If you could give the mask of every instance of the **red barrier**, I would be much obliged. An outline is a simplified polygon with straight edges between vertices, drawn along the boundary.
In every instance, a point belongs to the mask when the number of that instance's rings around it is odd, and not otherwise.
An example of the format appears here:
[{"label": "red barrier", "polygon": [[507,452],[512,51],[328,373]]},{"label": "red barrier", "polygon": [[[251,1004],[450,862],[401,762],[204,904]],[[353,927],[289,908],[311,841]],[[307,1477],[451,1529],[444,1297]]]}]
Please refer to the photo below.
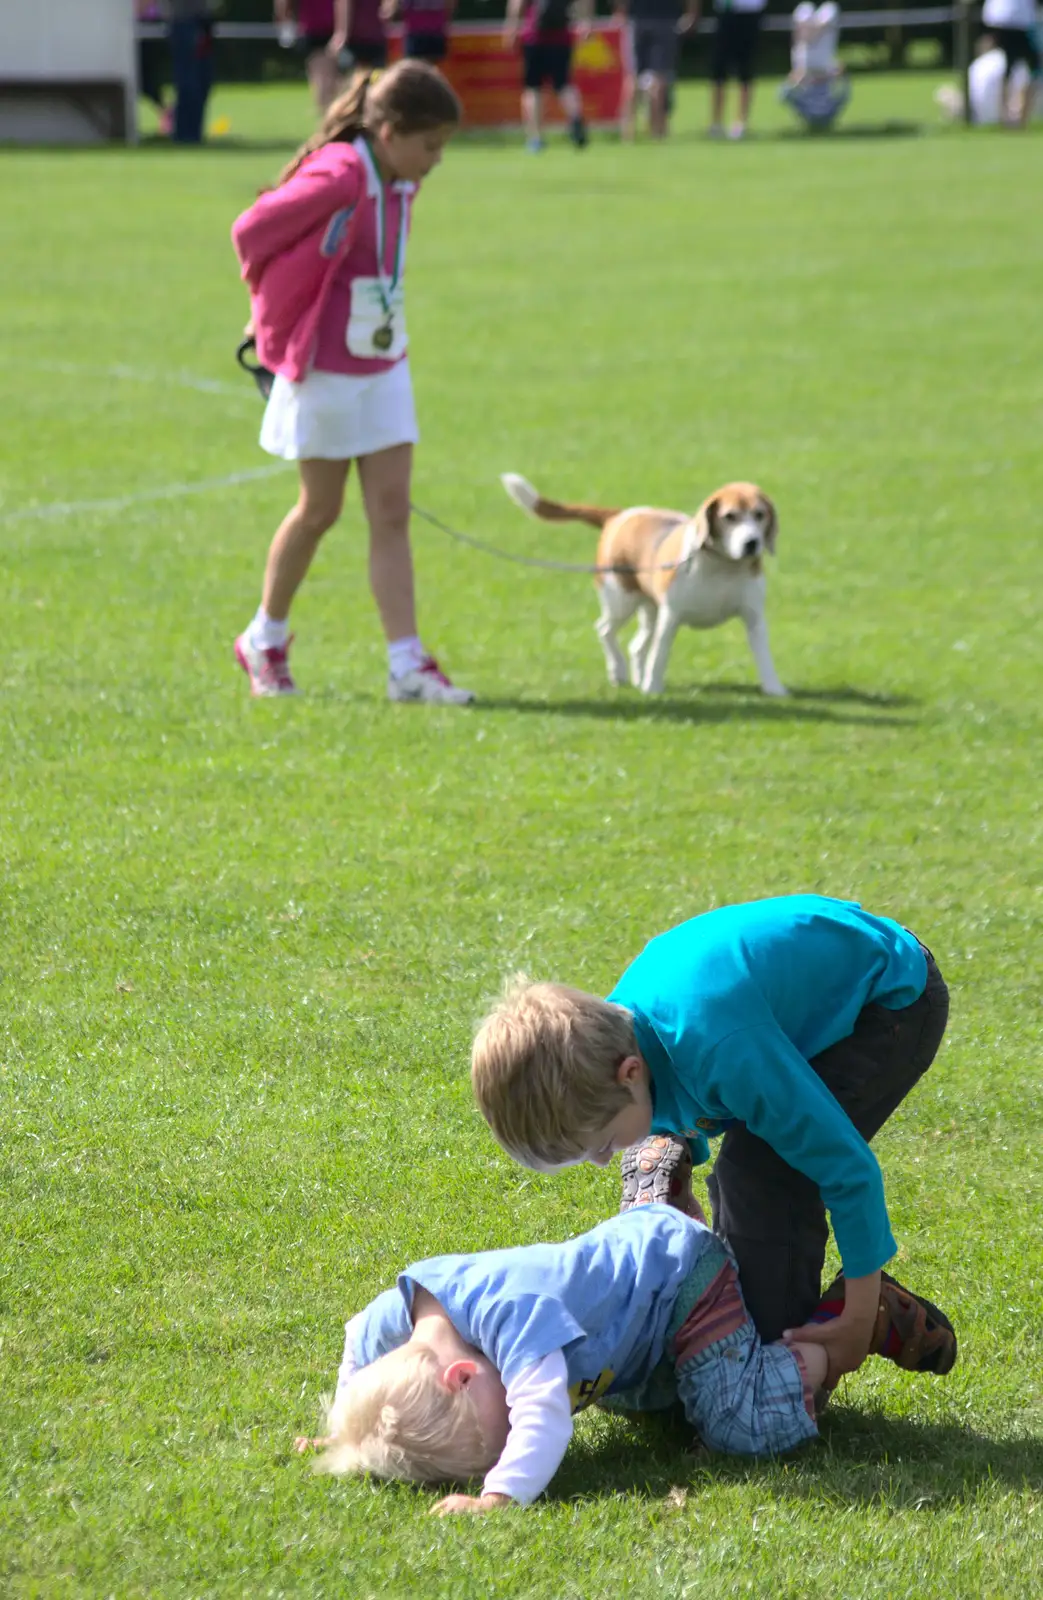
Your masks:
[{"label": "red barrier", "polygon": [[[512,127],[520,125],[521,53],[507,49],[502,41],[502,24],[461,23],[451,26],[449,57],[439,65],[463,101],[466,127]],[[595,23],[588,38],[573,48],[573,80],[583,96],[585,118],[593,124],[614,124],[618,121],[623,75],[623,30],[615,20]],[[545,94],[545,121],[563,121],[554,94]],[[392,37],[391,58],[400,54],[400,38]]]}]

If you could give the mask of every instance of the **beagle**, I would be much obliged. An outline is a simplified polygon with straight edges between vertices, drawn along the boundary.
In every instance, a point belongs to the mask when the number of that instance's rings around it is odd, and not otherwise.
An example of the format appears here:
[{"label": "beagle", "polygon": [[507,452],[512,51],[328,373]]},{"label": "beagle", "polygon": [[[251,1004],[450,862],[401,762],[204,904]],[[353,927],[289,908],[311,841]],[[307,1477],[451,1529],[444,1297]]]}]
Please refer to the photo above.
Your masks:
[{"label": "beagle", "polygon": [[753,483],[727,483],[708,498],[694,515],[644,506],[613,510],[547,500],[525,479],[509,472],[500,478],[509,496],[530,514],[549,521],[579,520],[601,529],[597,552],[598,586],[602,612],[595,627],[606,657],[609,681],[616,686],[626,682],[628,668],[617,639],[619,628],[638,611],[639,626],[629,646],[630,681],[648,695],[663,691],[667,660],[677,630],[683,623],[698,628],[712,627],[738,615],[743,621],[764,694],[786,696],[771,659],[764,609],[766,584],[762,568],[763,553],[774,554],[778,520],[773,502]]}]

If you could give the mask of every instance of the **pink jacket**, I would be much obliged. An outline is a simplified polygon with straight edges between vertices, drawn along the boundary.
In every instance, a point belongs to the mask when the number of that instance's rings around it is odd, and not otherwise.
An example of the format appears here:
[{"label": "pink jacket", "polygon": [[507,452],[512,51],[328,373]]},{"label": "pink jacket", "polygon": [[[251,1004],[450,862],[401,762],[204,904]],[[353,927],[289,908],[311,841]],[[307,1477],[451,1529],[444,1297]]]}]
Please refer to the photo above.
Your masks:
[{"label": "pink jacket", "polygon": [[[353,358],[344,351],[342,327],[335,334],[321,326],[334,282],[341,273],[373,275],[377,269],[376,203],[364,161],[353,144],[334,142],[309,155],[289,181],[263,195],[233,223],[232,238],[241,266],[241,275],[250,289],[252,318],[260,363],[294,382],[301,382],[314,365],[322,344],[338,351],[333,369],[363,375],[385,372],[393,362]],[[415,185],[393,185],[400,205],[407,205]]]}]

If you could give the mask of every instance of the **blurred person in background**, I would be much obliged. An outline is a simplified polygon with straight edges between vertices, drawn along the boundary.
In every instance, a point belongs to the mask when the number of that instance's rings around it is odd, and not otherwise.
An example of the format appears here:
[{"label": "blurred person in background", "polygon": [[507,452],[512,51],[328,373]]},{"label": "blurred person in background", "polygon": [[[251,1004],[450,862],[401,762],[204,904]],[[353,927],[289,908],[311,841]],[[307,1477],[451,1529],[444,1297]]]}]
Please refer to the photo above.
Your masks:
[{"label": "blurred person in background", "polygon": [[279,41],[284,48],[295,49],[304,59],[306,73],[318,113],[322,115],[337,95],[341,79],[338,58],[347,41],[347,0],[274,0],[273,15],[279,30]]},{"label": "blurred person in background", "polygon": [[636,106],[639,95],[647,95],[649,131],[654,139],[667,136],[682,33],[692,30],[698,16],[698,0],[621,0],[615,15],[627,25],[626,62],[622,93],[621,134],[624,139],[633,139],[635,134]]},{"label": "blurred person in background", "polygon": [[[160,135],[169,136],[172,130],[172,113],[166,102],[165,88],[168,75],[167,44],[165,38],[138,38],[137,45],[138,67],[138,85],[140,94],[154,105],[157,111]],[[163,7],[160,0],[136,0],[135,13],[138,22],[159,23],[163,21]]]},{"label": "blurred person in background", "polygon": [[199,145],[203,138],[206,107],[213,81],[213,22],[216,7],[212,0],[164,0],[175,95],[172,135],[174,142]]},{"label": "blurred person in background", "polygon": [[408,58],[424,59],[437,64],[446,58],[449,52],[449,27],[455,12],[455,0],[383,0],[382,15],[385,22],[401,21],[403,29],[403,55]]},{"label": "blurred person in background", "polygon": [[850,98],[850,83],[839,59],[840,13],[835,0],[826,0],[817,6],[810,0],[801,0],[794,11],[791,53],[791,73],[779,90],[779,98],[789,105],[814,132],[828,129]]},{"label": "blurred person in background", "polygon": [[[528,149],[535,153],[543,150],[542,121],[542,96],[545,83],[552,88],[568,121],[570,139],[577,148],[583,148],[588,142],[581,95],[571,80],[573,43],[572,6],[569,0],[508,0],[503,39],[506,48],[514,50],[520,42],[523,61],[521,105]],[[581,42],[589,36],[595,0],[577,0],[575,39]]]},{"label": "blurred person in background", "polygon": [[766,0],[714,0],[716,28],[711,57],[712,103],[709,137],[724,137],[724,113],[727,82],[734,78],[739,84],[739,110],[737,118],[728,131],[728,138],[742,139],[747,132],[755,71],[755,58]]},{"label": "blurred person in background", "polygon": [[347,73],[357,67],[377,70],[383,70],[388,64],[388,45],[385,19],[382,10],[382,0],[336,0],[338,18],[343,14],[343,28],[339,27],[336,37],[342,52],[340,58],[342,69]]},{"label": "blurred person in background", "polygon": [[[997,48],[1003,52],[1006,65],[1000,121],[1016,126],[1024,126],[1029,119],[1032,103],[1031,81],[1037,80],[1043,67],[1040,45],[1039,19],[1035,0],[985,0],[982,12],[982,22]],[[1015,87],[1013,80],[1014,69],[1021,64],[1028,70],[1030,84],[1022,88]]]},{"label": "blurred person in background", "polygon": [[[985,34],[977,41],[975,57],[969,68],[968,81],[970,104],[970,121],[976,125],[997,125],[1003,121],[1008,88],[1013,96],[1026,95],[1029,106],[1029,116],[1043,117],[1043,80],[1038,75],[1034,80],[1026,64],[1018,62],[1011,71],[1008,84],[1007,59],[991,35]],[[962,87],[956,84],[945,84],[936,89],[934,98],[947,117],[953,120],[963,119],[967,110]]]}]

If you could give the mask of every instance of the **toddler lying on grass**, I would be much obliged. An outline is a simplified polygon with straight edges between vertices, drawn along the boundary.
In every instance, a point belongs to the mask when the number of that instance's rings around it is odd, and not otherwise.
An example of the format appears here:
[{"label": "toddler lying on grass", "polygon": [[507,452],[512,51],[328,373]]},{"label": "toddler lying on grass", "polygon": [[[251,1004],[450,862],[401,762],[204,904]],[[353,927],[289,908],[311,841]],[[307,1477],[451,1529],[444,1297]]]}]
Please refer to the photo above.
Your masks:
[{"label": "toddler lying on grass", "polygon": [[[679,1402],[703,1443],[714,1449],[754,1457],[783,1453],[816,1436],[816,1395],[826,1380],[827,1356],[821,1344],[763,1344],[745,1309],[731,1252],[703,1223],[666,1204],[641,1204],[569,1241],[434,1258],[413,1264],[347,1325],[344,1355],[323,1438],[297,1440],[298,1451],[319,1450],[318,1470],[342,1474],[362,1472],[425,1483],[483,1478],[480,1495],[452,1493],[433,1508],[436,1513],[481,1512],[538,1498],[554,1476],[571,1438],[573,1414],[593,1402],[622,1410],[660,1410]],[[901,1363],[903,1304],[885,1281],[872,1348]],[[843,1309],[842,1279],[823,1298],[823,1317]]]}]

